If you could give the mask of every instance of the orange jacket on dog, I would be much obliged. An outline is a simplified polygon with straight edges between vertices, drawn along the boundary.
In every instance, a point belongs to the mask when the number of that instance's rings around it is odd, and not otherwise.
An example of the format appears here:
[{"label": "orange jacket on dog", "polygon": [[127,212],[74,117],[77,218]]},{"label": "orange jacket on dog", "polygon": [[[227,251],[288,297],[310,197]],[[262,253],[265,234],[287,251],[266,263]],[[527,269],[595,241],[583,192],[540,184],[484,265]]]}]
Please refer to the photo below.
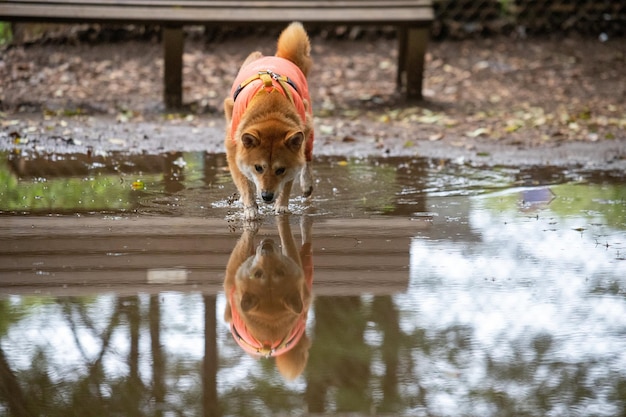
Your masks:
[{"label": "orange jacket on dog", "polygon": [[[307,115],[303,99],[309,103],[308,113],[312,117],[311,103],[306,78],[300,69],[293,63],[286,59],[274,56],[266,56],[252,62],[241,69],[234,82],[231,91],[234,102],[230,131],[231,139],[236,140],[235,134],[242,116],[251,100],[263,89],[269,92],[278,92],[289,98],[293,103],[303,122],[305,122]],[[311,161],[314,137],[312,132],[307,140],[305,147],[305,156],[307,161]]]}]

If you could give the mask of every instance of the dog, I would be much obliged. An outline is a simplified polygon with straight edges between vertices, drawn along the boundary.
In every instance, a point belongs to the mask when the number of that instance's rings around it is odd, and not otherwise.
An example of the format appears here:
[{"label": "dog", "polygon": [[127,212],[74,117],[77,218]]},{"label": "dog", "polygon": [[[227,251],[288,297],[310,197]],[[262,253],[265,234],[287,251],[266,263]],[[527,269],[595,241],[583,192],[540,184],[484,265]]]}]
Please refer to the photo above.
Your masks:
[{"label": "dog", "polygon": [[314,134],[311,101],[309,96],[307,78],[312,63],[309,37],[302,24],[293,21],[279,36],[275,56],[264,56],[258,51],[250,54],[244,62],[232,86],[230,94],[224,101],[224,110],[227,123],[225,146],[229,170],[243,202],[245,220],[252,221],[258,218],[257,195],[265,203],[274,203],[275,214],[288,213],[288,204],[293,181],[299,176],[303,197],[309,197],[314,189],[311,166]]},{"label": "dog", "polygon": [[283,215],[277,218],[278,228],[282,251],[272,239],[264,238],[255,246],[255,238],[259,227],[246,227],[230,255],[225,274],[224,287],[227,301],[224,314],[225,321],[230,324],[230,329],[234,339],[244,351],[255,357],[275,358],[277,368],[286,379],[292,380],[302,373],[308,360],[308,352],[311,343],[306,334],[305,328],[312,297],[313,272],[311,238],[311,221],[309,216],[303,216],[301,223],[302,245],[299,252],[289,224],[289,216]]}]

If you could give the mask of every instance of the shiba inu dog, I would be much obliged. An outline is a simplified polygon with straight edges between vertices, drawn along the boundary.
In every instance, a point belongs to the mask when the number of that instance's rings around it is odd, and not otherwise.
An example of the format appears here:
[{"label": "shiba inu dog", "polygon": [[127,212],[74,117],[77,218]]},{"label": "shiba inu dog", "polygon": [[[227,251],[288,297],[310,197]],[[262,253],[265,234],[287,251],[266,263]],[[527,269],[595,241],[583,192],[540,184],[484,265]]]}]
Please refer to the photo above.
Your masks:
[{"label": "shiba inu dog", "polygon": [[258,217],[257,195],[265,203],[274,203],[274,209],[277,214],[288,211],[288,204],[293,181],[299,177],[303,195],[309,197],[313,189],[311,166],[313,143],[313,130],[312,111],[306,78],[312,63],[310,55],[310,42],[307,34],[301,23],[293,22],[279,36],[275,56],[264,56],[258,51],[250,54],[244,62],[233,84],[230,96],[225,99],[224,107],[227,124],[225,146],[229,168],[234,182],[240,194],[244,209],[244,219],[251,221]]},{"label": "shiba inu dog", "polygon": [[302,245],[299,252],[291,230],[288,216],[281,216],[277,219],[279,236],[282,249],[271,239],[265,238],[255,245],[255,237],[259,227],[246,227],[232,252],[227,265],[224,285],[227,302],[224,315],[225,321],[229,323],[232,335],[241,348],[252,356],[259,357],[275,358],[277,369],[287,379],[294,379],[303,372],[307,362],[310,343],[305,331],[307,317],[311,302],[313,273],[310,216],[303,217],[301,224],[302,238]]}]

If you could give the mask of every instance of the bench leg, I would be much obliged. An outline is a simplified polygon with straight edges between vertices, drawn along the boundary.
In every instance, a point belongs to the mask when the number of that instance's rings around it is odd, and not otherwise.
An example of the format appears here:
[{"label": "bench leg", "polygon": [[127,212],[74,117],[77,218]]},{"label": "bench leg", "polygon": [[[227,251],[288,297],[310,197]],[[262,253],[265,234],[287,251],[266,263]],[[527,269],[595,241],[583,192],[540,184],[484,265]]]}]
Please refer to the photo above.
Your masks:
[{"label": "bench leg", "polygon": [[397,69],[396,86],[397,90],[401,90],[404,87],[406,78],[405,70],[406,68],[406,51],[407,33],[407,29],[403,27],[399,27],[397,30],[398,44],[398,60]]},{"label": "bench leg", "polygon": [[397,81],[399,87],[405,86],[407,97],[411,99],[422,99],[422,91],[425,55],[429,37],[429,26],[419,27],[403,28],[398,31],[399,45],[398,70]]},{"label": "bench leg", "polygon": [[167,109],[173,109],[182,107],[182,73],[183,41],[183,33],[182,26],[164,26],[162,35],[163,39],[164,53],[164,101]]}]

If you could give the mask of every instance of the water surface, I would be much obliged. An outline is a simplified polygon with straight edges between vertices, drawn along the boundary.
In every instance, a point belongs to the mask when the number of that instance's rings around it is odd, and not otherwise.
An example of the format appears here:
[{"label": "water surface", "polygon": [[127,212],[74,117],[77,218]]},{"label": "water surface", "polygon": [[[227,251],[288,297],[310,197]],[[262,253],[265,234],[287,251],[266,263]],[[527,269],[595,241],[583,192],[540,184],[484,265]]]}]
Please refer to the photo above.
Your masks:
[{"label": "water surface", "polygon": [[[626,185],[624,173],[555,167],[478,167],[417,158],[359,159],[321,158],[316,165],[317,188],[311,201],[293,197],[287,222],[298,247],[303,239],[311,242],[314,299],[306,321],[306,336],[311,342],[304,371],[292,381],[283,377],[272,359],[250,357],[236,344],[224,319],[226,300],[222,287],[226,265],[244,230],[223,155],[180,153],[163,155],[0,155],[0,415],[192,415],[343,415],[470,416],[613,416],[626,414]],[[280,220],[267,212],[253,239],[278,239]]]}]

